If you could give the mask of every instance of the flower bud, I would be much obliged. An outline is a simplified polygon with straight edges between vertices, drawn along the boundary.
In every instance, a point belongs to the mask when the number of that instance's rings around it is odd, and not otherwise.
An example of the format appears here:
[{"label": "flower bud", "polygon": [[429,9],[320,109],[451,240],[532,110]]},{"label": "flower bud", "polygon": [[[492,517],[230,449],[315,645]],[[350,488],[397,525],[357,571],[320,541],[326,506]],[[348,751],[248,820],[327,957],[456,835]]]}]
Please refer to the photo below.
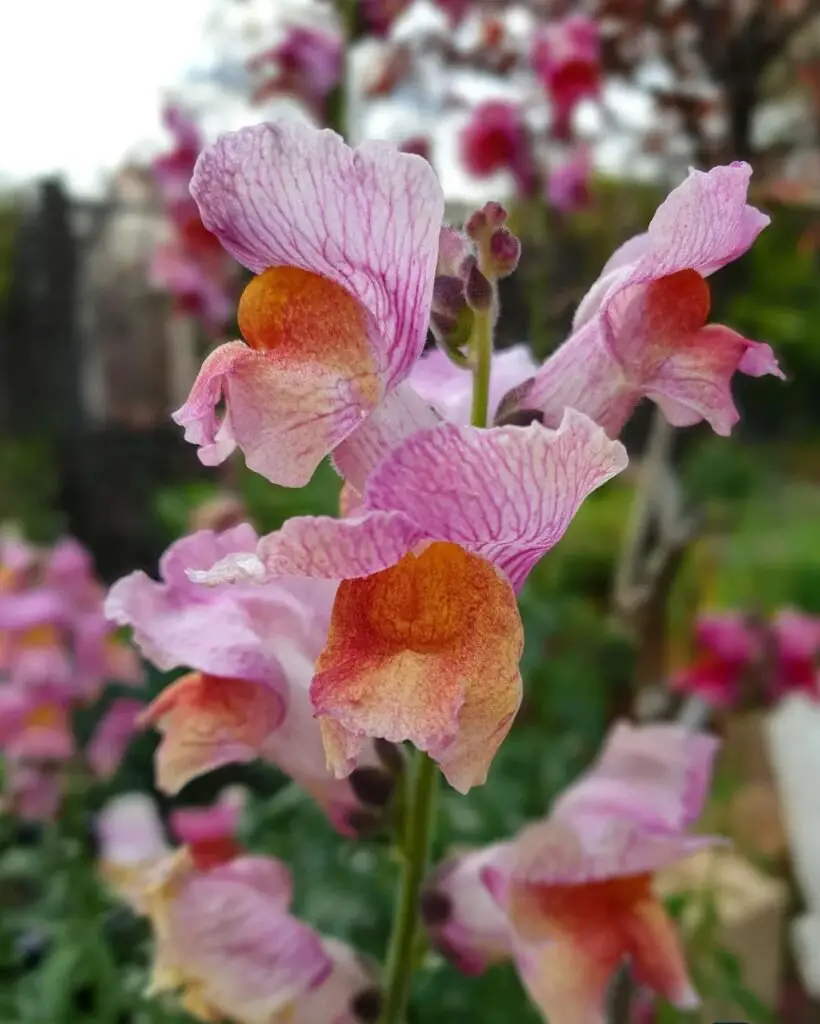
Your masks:
[{"label": "flower bud", "polygon": [[494,294],[492,284],[479,269],[477,264],[473,264],[468,274],[465,291],[467,303],[474,312],[487,313],[492,309]]},{"label": "flower bud", "polygon": [[465,305],[464,282],[460,277],[447,275],[438,275],[434,281],[432,307],[435,311],[444,314],[449,314],[457,317]]},{"label": "flower bud", "polygon": [[450,227],[443,227],[440,232],[438,261],[436,271],[436,275],[456,277],[463,280],[464,276],[464,263],[472,253],[472,246],[469,240],[460,230]]},{"label": "flower bud", "polygon": [[489,253],[491,270],[496,279],[506,278],[514,272],[518,265],[521,253],[521,241],[505,227],[501,227],[491,234],[489,245]]}]

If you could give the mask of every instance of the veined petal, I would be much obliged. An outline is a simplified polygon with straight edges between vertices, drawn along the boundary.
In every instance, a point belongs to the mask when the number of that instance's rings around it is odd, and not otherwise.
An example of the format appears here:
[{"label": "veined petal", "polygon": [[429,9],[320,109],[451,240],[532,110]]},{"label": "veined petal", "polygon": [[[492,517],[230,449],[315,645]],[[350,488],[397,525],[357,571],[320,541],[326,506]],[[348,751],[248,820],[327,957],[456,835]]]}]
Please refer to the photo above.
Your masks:
[{"label": "veined petal", "polygon": [[[204,362],[186,403],[172,415],[175,421],[185,428],[185,439],[199,446],[199,459],[206,465],[219,465],[237,446],[243,451],[247,466],[277,484],[295,487],[305,486],[323,457],[359,425],[381,397],[382,387],[363,348],[359,362],[336,366],[332,361],[321,362],[310,350],[301,356],[298,347],[304,340],[303,333],[287,333],[288,345],[276,351],[255,351],[238,341],[218,347]],[[221,423],[217,418],[216,406],[224,396],[226,411]]]},{"label": "veined petal", "polygon": [[377,510],[397,509],[415,522],[423,523],[429,536],[451,540],[493,562],[507,574],[515,588],[520,588],[536,561],[560,539],[586,496],[625,467],[628,459],[621,443],[611,441],[599,426],[573,410],[567,410],[557,431],[548,430],[535,422],[528,427],[506,427],[484,430],[447,424],[411,437],[374,471],[365,490],[365,506]]},{"label": "veined petal", "polygon": [[333,720],[325,736],[329,762],[339,775],[348,773],[364,735],[396,741],[410,740],[437,760],[451,785],[463,792],[485,780],[492,757],[508,731],[521,700],[521,683],[518,665],[522,648],[522,630],[513,591],[490,564],[451,544],[433,543],[419,555],[407,554],[396,566],[363,579],[342,581],[337,594],[327,645],[318,660],[310,694],[318,716]]},{"label": "veined petal", "polygon": [[339,285],[368,310],[379,331],[375,361],[388,389],[405,376],[424,346],[444,205],[442,190],[430,165],[419,157],[400,153],[388,143],[370,142],[351,150],[337,134],[290,122],[259,125],[226,135],[199,157],[190,187],[206,227],[218,236],[228,252],[257,274],[271,267],[292,266],[319,275]]},{"label": "veined petal", "polygon": [[367,478],[375,467],[397,446],[416,432],[436,426],[440,421],[439,415],[407,384],[400,384],[374,411],[358,428],[337,447],[333,455],[333,462],[336,468],[345,479],[347,485],[361,492]]},{"label": "veined petal", "polygon": [[246,763],[259,757],[261,748],[282,721],[285,711],[284,699],[269,686],[244,680],[219,678],[194,672],[175,681],[149,706],[143,717],[143,723],[157,726],[164,735],[156,756],[157,784],[166,792],[175,793],[192,778],[228,763]]},{"label": "veined petal", "polygon": [[670,724],[637,726],[622,720],[611,731],[596,764],[555,801],[552,811],[554,817],[565,818],[577,813],[596,813],[613,818],[623,817],[657,831],[678,832],[692,825],[700,815],[709,789],[713,763],[719,744],[715,737]]},{"label": "veined petal", "polygon": [[288,520],[280,530],[261,539],[256,553],[269,577],[293,575],[327,579],[348,579],[370,575],[395,564],[416,544],[429,535],[401,512],[385,511],[344,519],[325,517],[295,517]]}]

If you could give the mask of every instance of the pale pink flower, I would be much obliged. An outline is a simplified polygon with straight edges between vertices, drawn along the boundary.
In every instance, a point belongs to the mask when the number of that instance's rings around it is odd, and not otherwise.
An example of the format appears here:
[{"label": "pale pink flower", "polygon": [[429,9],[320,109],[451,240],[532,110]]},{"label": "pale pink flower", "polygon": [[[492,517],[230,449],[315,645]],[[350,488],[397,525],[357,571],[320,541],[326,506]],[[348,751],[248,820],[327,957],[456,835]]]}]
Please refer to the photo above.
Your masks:
[{"label": "pale pink flower", "polygon": [[355,768],[367,736],[396,741],[410,740],[438,761],[451,784],[463,792],[484,781],[493,756],[510,727],[521,700],[519,661],[523,636],[514,593],[543,554],[559,540],[585,497],[626,466],[625,450],[587,418],[569,409],[557,432],[538,425],[484,430],[447,424],[416,433],[393,450],[366,481],[363,515],[341,519],[299,516],[259,542],[257,551],[228,556],[209,572],[191,574],[196,581],[249,580],[260,582],[288,575],[342,581],[336,595],[327,642],[317,662],[309,696],[320,720],[328,760],[340,778]]},{"label": "pale pink flower", "polygon": [[[336,134],[293,123],[259,125],[224,136],[199,157],[191,187],[204,223],[236,259],[258,275],[245,289],[237,314],[244,339],[220,346],[206,359],[186,403],[174,415],[206,465],[219,464],[238,446],[250,467],[277,484],[304,486],[325,454],[339,448],[351,434],[379,433],[392,416],[407,417],[406,400],[400,385],[424,347],[443,210],[443,194],[431,166],[421,158],[398,152],[388,143],[370,142],[351,150]],[[226,410],[220,422],[215,408],[224,397]],[[416,398],[416,414],[424,418],[425,408]]]},{"label": "pale pink flower", "polygon": [[147,909],[155,934],[155,960],[150,992],[178,991],[183,1008],[200,1020],[210,1021],[228,1018],[241,1024],[269,1024],[325,982],[332,974],[333,964],[318,935],[288,912],[291,892],[288,871],[274,858],[241,856],[206,870],[197,869],[183,851],[163,880],[154,886],[147,896]]},{"label": "pale pink flower", "polygon": [[99,778],[108,779],[116,773],[137,730],[139,717],[145,707],[139,701],[126,698],[115,699],[99,720],[85,752],[90,768]]},{"label": "pale pink flower", "polygon": [[553,105],[552,135],[559,139],[568,139],[571,135],[573,114],[580,100],[597,97],[601,87],[600,42],[598,26],[594,19],[582,14],[568,16],[562,20],[544,25],[536,35],[532,51],[532,65]]},{"label": "pale pink flower", "polygon": [[[418,360],[407,380],[419,396],[446,420],[463,425],[469,424],[472,396],[472,377],[470,373],[458,367],[441,351],[435,348]],[[489,416],[492,420],[503,397],[512,389],[531,377],[536,371],[537,365],[528,346],[524,344],[519,344],[494,354],[490,379]]]},{"label": "pale pink flower", "polygon": [[146,898],[152,887],[168,870],[172,855],[154,800],[147,794],[139,792],[123,793],[107,802],[97,817],[95,831],[99,847],[99,868],[101,876],[109,888],[139,914],[147,913]]},{"label": "pale pink flower", "polygon": [[752,168],[741,162],[703,172],[694,170],[660,205],[645,234],[631,239],[618,249],[577,309],[572,336],[544,363],[534,378],[509,394],[502,404],[502,413],[524,408],[540,410],[547,425],[556,425],[568,406],[587,414],[616,437],[642,398],[652,398],[674,426],[688,426],[705,419],[718,434],[727,435],[739,417],[729,389],[734,373],[782,375],[769,345],[748,340],[723,325],[706,324],[711,300],[706,277],[746,252],[770,219],[745,202]]},{"label": "pale pink flower", "polygon": [[441,952],[465,974],[478,975],[493,963],[510,959],[512,955],[512,933],[507,916],[485,886],[483,876],[485,869],[503,856],[507,844],[494,845],[451,858],[439,864],[426,881],[421,903],[421,913],[432,941]]},{"label": "pale pink flower", "polygon": [[[394,782],[368,742],[363,761],[384,783],[376,795],[367,790],[368,780],[378,787],[378,779],[337,780],[327,769],[319,725],[314,719],[309,694],[314,662],[325,641],[336,586],[321,580],[287,580],[210,589],[191,583],[185,569],[204,569],[231,552],[253,551],[259,539],[251,526],[243,525],[222,532],[202,531],[172,544],[160,562],[161,582],[136,572],[114,584],[105,606],[109,617],[134,628],[134,639],[147,658],[164,670],[183,665],[195,670],[170,685],[147,710],[144,721],[158,726],[165,736],[157,754],[157,781],[164,790],[175,793],[190,779],[224,764],[262,758],[278,765],[316,799],[339,830],[355,833],[359,813],[371,802],[386,803]],[[363,780],[365,788],[360,797],[352,787]]]},{"label": "pale pink flower", "polygon": [[484,873],[485,883],[509,916],[518,971],[531,997],[552,1024],[576,1024],[602,1021],[607,987],[617,968],[627,959],[642,983],[682,1009],[691,1009],[699,1005],[672,922],[652,890],[652,874],[663,867],[719,840],[687,834],[706,798],[717,740],[670,725],[636,727],[622,722],[614,728],[597,763],[557,799],[547,820],[526,828]]},{"label": "pale pink flower", "polygon": [[0,685],[0,748],[8,759],[36,762],[57,762],[69,760],[74,755],[75,747],[67,697],[62,688],[44,685],[23,687],[12,683]]},{"label": "pale pink flower", "polygon": [[7,759],[4,764],[4,791],[0,801],[0,809],[8,812],[25,821],[48,822],[55,820],[61,807],[65,785],[65,776],[50,763],[30,762],[23,760]]}]

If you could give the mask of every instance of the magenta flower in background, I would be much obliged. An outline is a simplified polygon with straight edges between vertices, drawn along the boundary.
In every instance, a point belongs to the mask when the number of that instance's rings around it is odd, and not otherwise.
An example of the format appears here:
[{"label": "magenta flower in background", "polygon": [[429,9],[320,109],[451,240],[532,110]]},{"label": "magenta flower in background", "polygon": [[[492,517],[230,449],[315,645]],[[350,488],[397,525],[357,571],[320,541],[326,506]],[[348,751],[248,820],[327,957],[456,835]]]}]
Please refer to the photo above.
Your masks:
[{"label": "magenta flower in background", "polygon": [[560,21],[547,23],[538,30],[533,46],[531,58],[533,70],[541,82],[553,106],[551,133],[555,139],[570,140],[572,133],[572,117],[577,106],[584,99],[597,97],[600,91],[602,79],[599,29],[596,20],[585,15],[572,15]]},{"label": "magenta flower in background", "polygon": [[[379,436],[391,417],[431,424],[436,420],[418,400],[410,411],[400,385],[424,347],[443,210],[442,190],[429,163],[383,143],[369,142],[354,150],[333,133],[291,123],[260,125],[224,136],[200,156],[191,186],[206,227],[218,236],[230,254],[258,275],[246,288],[239,306],[239,323],[244,339],[220,346],[206,359],[186,403],[173,415],[208,466],[221,463],[238,446],[249,467],[275,483],[297,487],[307,483],[323,456],[342,445],[351,434]],[[220,422],[215,410],[223,397],[226,411]]]},{"label": "magenta flower in background", "polygon": [[588,148],[582,145],[562,161],[551,168],[548,176],[546,195],[547,201],[558,210],[568,213],[586,208],[591,201],[590,180],[592,169],[591,155]]},{"label": "magenta flower in background", "polygon": [[769,345],[748,340],[723,325],[707,324],[711,296],[706,278],[747,251],[770,218],[745,202],[751,170],[747,164],[737,163],[703,172],[694,170],[660,205],[645,234],[630,239],[616,251],[576,311],[573,333],[530,380],[511,392],[500,405],[502,414],[524,408],[540,410],[547,425],[555,425],[569,406],[592,417],[613,437],[618,435],[642,397],[653,399],[673,426],[688,426],[705,419],[719,435],[728,435],[739,417],[729,386],[736,371],[753,376],[768,374],[783,377]]},{"label": "magenta flower in background", "polygon": [[469,173],[477,177],[485,177],[500,171],[509,171],[515,180],[519,196],[531,195],[537,184],[537,173],[532,150],[533,142],[520,107],[511,101],[491,100],[480,104],[472,111],[469,122],[462,130],[460,141],[460,150],[462,162]]},{"label": "magenta flower in background", "polygon": [[777,700],[791,693],[803,693],[816,700],[820,699],[820,676],[818,672],[818,657],[820,653],[820,617],[805,614],[790,608],[783,608],[775,616],[770,624],[776,653],[771,687],[773,699]]},{"label": "magenta flower in background", "polygon": [[321,117],[326,99],[340,81],[343,64],[344,40],[340,29],[328,18],[329,23],[322,26],[303,24],[292,24],[285,26],[283,36],[276,44],[253,57],[249,63],[249,71],[262,74],[263,79],[254,91],[251,102],[260,103],[280,93],[287,93],[304,103],[317,117]]},{"label": "magenta flower in background", "polygon": [[557,432],[540,426],[479,429],[448,424],[415,433],[387,456],[366,481],[362,514],[350,518],[294,517],[250,551],[229,555],[208,572],[191,574],[200,582],[263,582],[289,576],[340,581],[326,644],[317,661],[310,692],[314,712],[320,720],[328,762],[339,778],[351,774],[366,746],[366,737],[412,742],[437,760],[450,784],[462,792],[484,781],[493,755],[508,732],[521,701],[520,658],[523,632],[514,596],[539,558],[559,540],[585,497],[626,466],[626,452],[590,420],[569,410]]},{"label": "magenta flower in background", "polygon": [[604,1000],[612,975],[626,959],[643,984],[683,1010],[699,1005],[672,922],[652,890],[652,873],[719,840],[686,832],[699,816],[707,794],[717,740],[670,725],[636,727],[622,722],[614,727],[596,764],[557,799],[546,821],[529,826],[483,870],[484,882],[509,917],[518,972],[531,997],[551,1024],[579,1024],[603,1019]]},{"label": "magenta flower in background", "polygon": [[321,580],[283,580],[209,589],[190,582],[185,570],[209,568],[216,560],[237,552],[253,552],[259,539],[251,526],[246,524],[220,533],[205,530],[174,543],[161,558],[159,582],[138,571],[114,584],[106,604],[107,613],[118,622],[134,627],[134,640],[147,658],[162,669],[184,666],[195,670],[172,683],[145,712],[144,723],[157,725],[164,734],[156,762],[158,784],[168,792],[176,792],[191,779],[226,763],[242,763],[262,758],[276,764],[312,795],[339,830],[353,835],[375,807],[389,800],[394,781],[371,743],[366,744],[361,763],[367,774],[348,780],[336,779],[326,766],[321,734],[308,696],[314,662],[325,641],[336,584]]},{"label": "magenta flower in background", "polygon": [[692,664],[675,674],[671,681],[671,688],[701,697],[713,707],[732,707],[738,699],[743,679],[750,668],[761,656],[762,645],[759,633],[741,612],[710,613],[699,617],[695,629],[696,654]]}]

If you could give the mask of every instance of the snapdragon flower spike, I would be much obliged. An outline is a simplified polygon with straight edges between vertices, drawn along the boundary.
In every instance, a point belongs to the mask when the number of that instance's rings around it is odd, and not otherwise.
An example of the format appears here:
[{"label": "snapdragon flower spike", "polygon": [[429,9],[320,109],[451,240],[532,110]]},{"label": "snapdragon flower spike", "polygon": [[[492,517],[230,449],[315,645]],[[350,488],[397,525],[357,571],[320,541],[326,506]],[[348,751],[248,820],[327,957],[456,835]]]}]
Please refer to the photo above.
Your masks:
[{"label": "snapdragon flower spike", "polygon": [[[134,628],[134,638],[147,658],[163,670],[184,665],[194,670],[166,687],[143,714],[143,723],[157,726],[163,734],[156,761],[158,785],[167,792],[176,792],[191,779],[227,763],[244,763],[260,758],[273,762],[298,782],[324,808],[337,830],[354,835],[359,813],[370,810],[378,817],[386,812],[386,806],[372,807],[356,793],[348,781],[337,780],[327,771],[319,725],[314,719],[308,691],[315,659],[325,641],[336,586],[319,580],[282,580],[267,584],[208,589],[189,582],[186,569],[208,567],[223,555],[255,549],[258,539],[252,527],[246,524],[223,532],[202,531],[178,541],[167,550],[160,561],[161,582],[136,572],[114,584],[105,605],[109,617]],[[364,750],[363,763],[380,770],[381,763],[371,743]]]},{"label": "snapdragon flower spike", "polygon": [[464,974],[479,975],[491,964],[508,960],[512,957],[512,933],[507,916],[482,882],[485,869],[502,860],[507,844],[495,844],[488,847],[450,858],[439,864],[426,880],[421,901],[421,914],[431,940],[438,950]]},{"label": "snapdragon flower spike", "polygon": [[704,172],[693,170],[658,208],[646,233],[628,240],[612,257],[577,309],[571,336],[543,365],[533,378],[510,393],[502,404],[502,414],[522,408],[540,409],[548,426],[556,424],[567,406],[586,413],[614,437],[618,435],[642,398],[655,400],[670,423],[682,427],[706,420],[718,434],[728,435],[739,417],[729,389],[734,373],[783,376],[769,345],[748,340],[726,326],[706,323],[711,303],[707,276],[746,253],[770,218],[745,202],[752,168],[740,161]]},{"label": "snapdragon flower spike", "polygon": [[[201,154],[190,186],[206,227],[217,235],[228,252],[257,275],[246,288],[239,305],[238,320],[244,339],[220,346],[205,360],[186,403],[174,415],[206,465],[217,465],[239,446],[249,467],[275,483],[297,487],[307,484],[320,460],[358,430],[377,408],[388,421],[391,405],[403,406],[396,388],[407,375],[425,343],[443,209],[443,194],[430,164],[416,156],[400,153],[387,143],[369,142],[352,150],[335,133],[294,123],[263,124],[226,135]],[[223,397],[226,411],[220,424],[215,408]]]},{"label": "snapdragon flower spike", "polygon": [[556,801],[547,820],[527,827],[509,846],[507,855],[484,870],[484,882],[509,916],[518,971],[529,994],[551,1024],[603,1024],[606,989],[619,964],[628,959],[638,980],[678,1007],[692,1010],[698,1003],[672,922],[651,889],[653,872],[719,840],[686,832],[699,815],[706,797],[717,740],[670,725],[638,727],[619,722],[610,734],[599,761]]},{"label": "snapdragon flower spike", "polygon": [[351,518],[297,517],[260,541],[256,555],[230,556],[207,573],[191,574],[202,582],[299,576],[340,580],[326,645],[317,661],[310,697],[322,727],[328,763],[339,777],[353,770],[369,737],[411,742],[435,758],[451,785],[463,792],[484,781],[493,756],[510,727],[521,700],[519,661],[523,640],[515,593],[539,558],[560,539],[584,498],[627,465],[625,450],[587,418],[569,409],[557,432],[534,425],[484,430],[447,424],[414,434],[395,449],[369,477],[364,493],[364,514]]},{"label": "snapdragon flower spike", "polygon": [[0,687],[0,747],[7,759],[39,763],[68,761],[75,753],[75,742],[70,720],[69,701],[63,688],[46,685],[23,686],[13,682]]}]

